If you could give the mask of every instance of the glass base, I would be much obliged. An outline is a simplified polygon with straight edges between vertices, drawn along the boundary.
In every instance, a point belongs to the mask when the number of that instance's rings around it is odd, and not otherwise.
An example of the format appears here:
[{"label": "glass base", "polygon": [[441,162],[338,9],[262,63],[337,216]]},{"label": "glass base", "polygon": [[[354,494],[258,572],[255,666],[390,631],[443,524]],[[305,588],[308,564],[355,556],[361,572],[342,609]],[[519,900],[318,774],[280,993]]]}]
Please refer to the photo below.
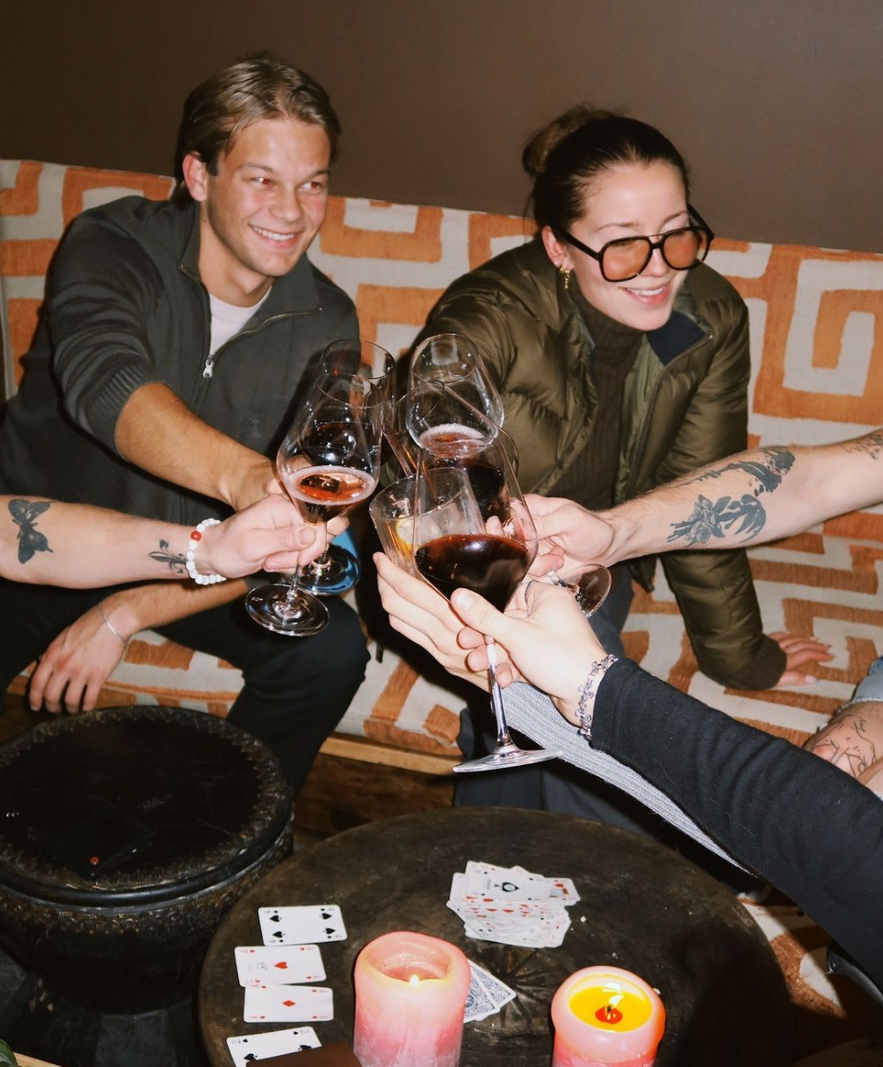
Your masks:
[{"label": "glass base", "polygon": [[315,596],[333,596],[345,593],[357,583],[360,577],[360,566],[356,557],[345,549],[337,545],[331,545],[327,550],[324,558],[320,557],[321,561],[316,560],[302,569],[300,586],[302,590]]},{"label": "glass base", "polygon": [[245,598],[245,607],[251,618],[264,627],[278,634],[295,637],[306,637],[320,632],[327,627],[329,620],[328,610],[319,600],[300,589],[290,598],[291,587],[287,584],[262,585],[250,591]]},{"label": "glass base", "polygon": [[562,757],[562,751],[544,749],[530,750],[522,750],[512,743],[498,747],[488,756],[455,765],[452,769],[457,773],[468,773],[511,768],[533,764]]}]

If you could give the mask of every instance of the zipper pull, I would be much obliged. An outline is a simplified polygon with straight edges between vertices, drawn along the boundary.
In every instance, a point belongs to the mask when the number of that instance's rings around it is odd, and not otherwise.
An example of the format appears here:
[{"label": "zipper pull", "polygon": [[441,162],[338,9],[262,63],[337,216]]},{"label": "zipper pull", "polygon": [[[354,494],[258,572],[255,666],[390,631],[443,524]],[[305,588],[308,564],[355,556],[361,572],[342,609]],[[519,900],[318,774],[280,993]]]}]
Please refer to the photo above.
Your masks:
[{"label": "zipper pull", "polygon": [[204,379],[210,379],[213,375],[213,356],[209,354],[206,359],[202,375]]}]

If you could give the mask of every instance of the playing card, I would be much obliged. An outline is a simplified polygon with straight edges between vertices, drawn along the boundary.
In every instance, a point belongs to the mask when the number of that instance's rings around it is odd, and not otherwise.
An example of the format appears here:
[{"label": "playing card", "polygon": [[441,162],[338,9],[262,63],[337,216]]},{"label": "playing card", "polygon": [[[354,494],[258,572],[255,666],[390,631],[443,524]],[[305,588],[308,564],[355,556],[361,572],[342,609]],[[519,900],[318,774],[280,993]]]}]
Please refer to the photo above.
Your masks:
[{"label": "playing card", "polygon": [[235,1067],[248,1067],[253,1063],[283,1054],[297,1052],[320,1047],[320,1043],[313,1027],[300,1027],[264,1033],[231,1037],[226,1039]]},{"label": "playing card", "polygon": [[238,979],[241,985],[312,983],[321,982],[326,976],[319,947],[313,944],[290,946],[237,946],[234,951]]},{"label": "playing card", "polygon": [[333,1019],[333,992],[327,987],[273,985],[275,986],[245,986],[243,1016],[244,1021],[252,1023],[281,1021],[292,1022],[306,1022],[327,1021]]},{"label": "playing card", "polygon": [[346,939],[347,935],[339,907],[332,905],[321,905],[286,907],[262,907],[257,909],[263,942],[267,945],[315,944]]},{"label": "playing card", "polygon": [[520,868],[508,868],[471,861],[466,864],[465,885],[466,893],[492,897],[494,899],[521,900],[533,900],[548,899],[549,889],[546,879]]},{"label": "playing card", "polygon": [[478,980],[494,1004],[495,1010],[498,1010],[516,997],[515,991],[509,987],[499,979],[488,971],[470,960],[469,962],[473,977]]},{"label": "playing card", "polygon": [[471,982],[467,995],[464,1017],[464,1023],[481,1020],[497,1011],[487,991],[479,979],[474,966],[470,963],[472,974]]}]

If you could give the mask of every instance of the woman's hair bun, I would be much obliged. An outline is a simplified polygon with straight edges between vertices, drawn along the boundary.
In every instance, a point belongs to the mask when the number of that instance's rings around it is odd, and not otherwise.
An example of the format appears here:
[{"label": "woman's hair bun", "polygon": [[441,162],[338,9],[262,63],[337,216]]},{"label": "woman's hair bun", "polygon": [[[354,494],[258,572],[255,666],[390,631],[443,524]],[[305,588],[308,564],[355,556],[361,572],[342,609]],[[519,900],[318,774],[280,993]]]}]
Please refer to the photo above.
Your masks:
[{"label": "woman's hair bun", "polygon": [[592,122],[614,117],[612,112],[596,109],[581,103],[572,107],[554,119],[531,136],[523,151],[522,160],[524,168],[530,177],[535,180],[544,172],[549,155],[559,144],[577,130]]}]

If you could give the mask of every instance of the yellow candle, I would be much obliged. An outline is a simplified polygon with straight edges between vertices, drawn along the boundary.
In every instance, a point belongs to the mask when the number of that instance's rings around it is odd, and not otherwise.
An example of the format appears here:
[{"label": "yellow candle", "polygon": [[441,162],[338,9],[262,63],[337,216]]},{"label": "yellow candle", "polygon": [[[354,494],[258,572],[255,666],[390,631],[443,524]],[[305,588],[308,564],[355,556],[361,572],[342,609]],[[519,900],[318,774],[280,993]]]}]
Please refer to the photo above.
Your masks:
[{"label": "yellow candle", "polygon": [[655,1061],[656,1049],[664,1033],[665,1011],[659,996],[644,980],[629,972],[614,967],[598,966],[584,969],[569,977],[554,995],[551,1011],[555,1034],[552,1067],[652,1067]]},{"label": "yellow candle", "polygon": [[583,1022],[606,1029],[615,1027],[621,1031],[634,1030],[644,1025],[651,1015],[652,1003],[640,989],[624,987],[622,981],[612,978],[600,985],[594,985],[581,989],[570,997],[569,1006],[574,1015]]}]

